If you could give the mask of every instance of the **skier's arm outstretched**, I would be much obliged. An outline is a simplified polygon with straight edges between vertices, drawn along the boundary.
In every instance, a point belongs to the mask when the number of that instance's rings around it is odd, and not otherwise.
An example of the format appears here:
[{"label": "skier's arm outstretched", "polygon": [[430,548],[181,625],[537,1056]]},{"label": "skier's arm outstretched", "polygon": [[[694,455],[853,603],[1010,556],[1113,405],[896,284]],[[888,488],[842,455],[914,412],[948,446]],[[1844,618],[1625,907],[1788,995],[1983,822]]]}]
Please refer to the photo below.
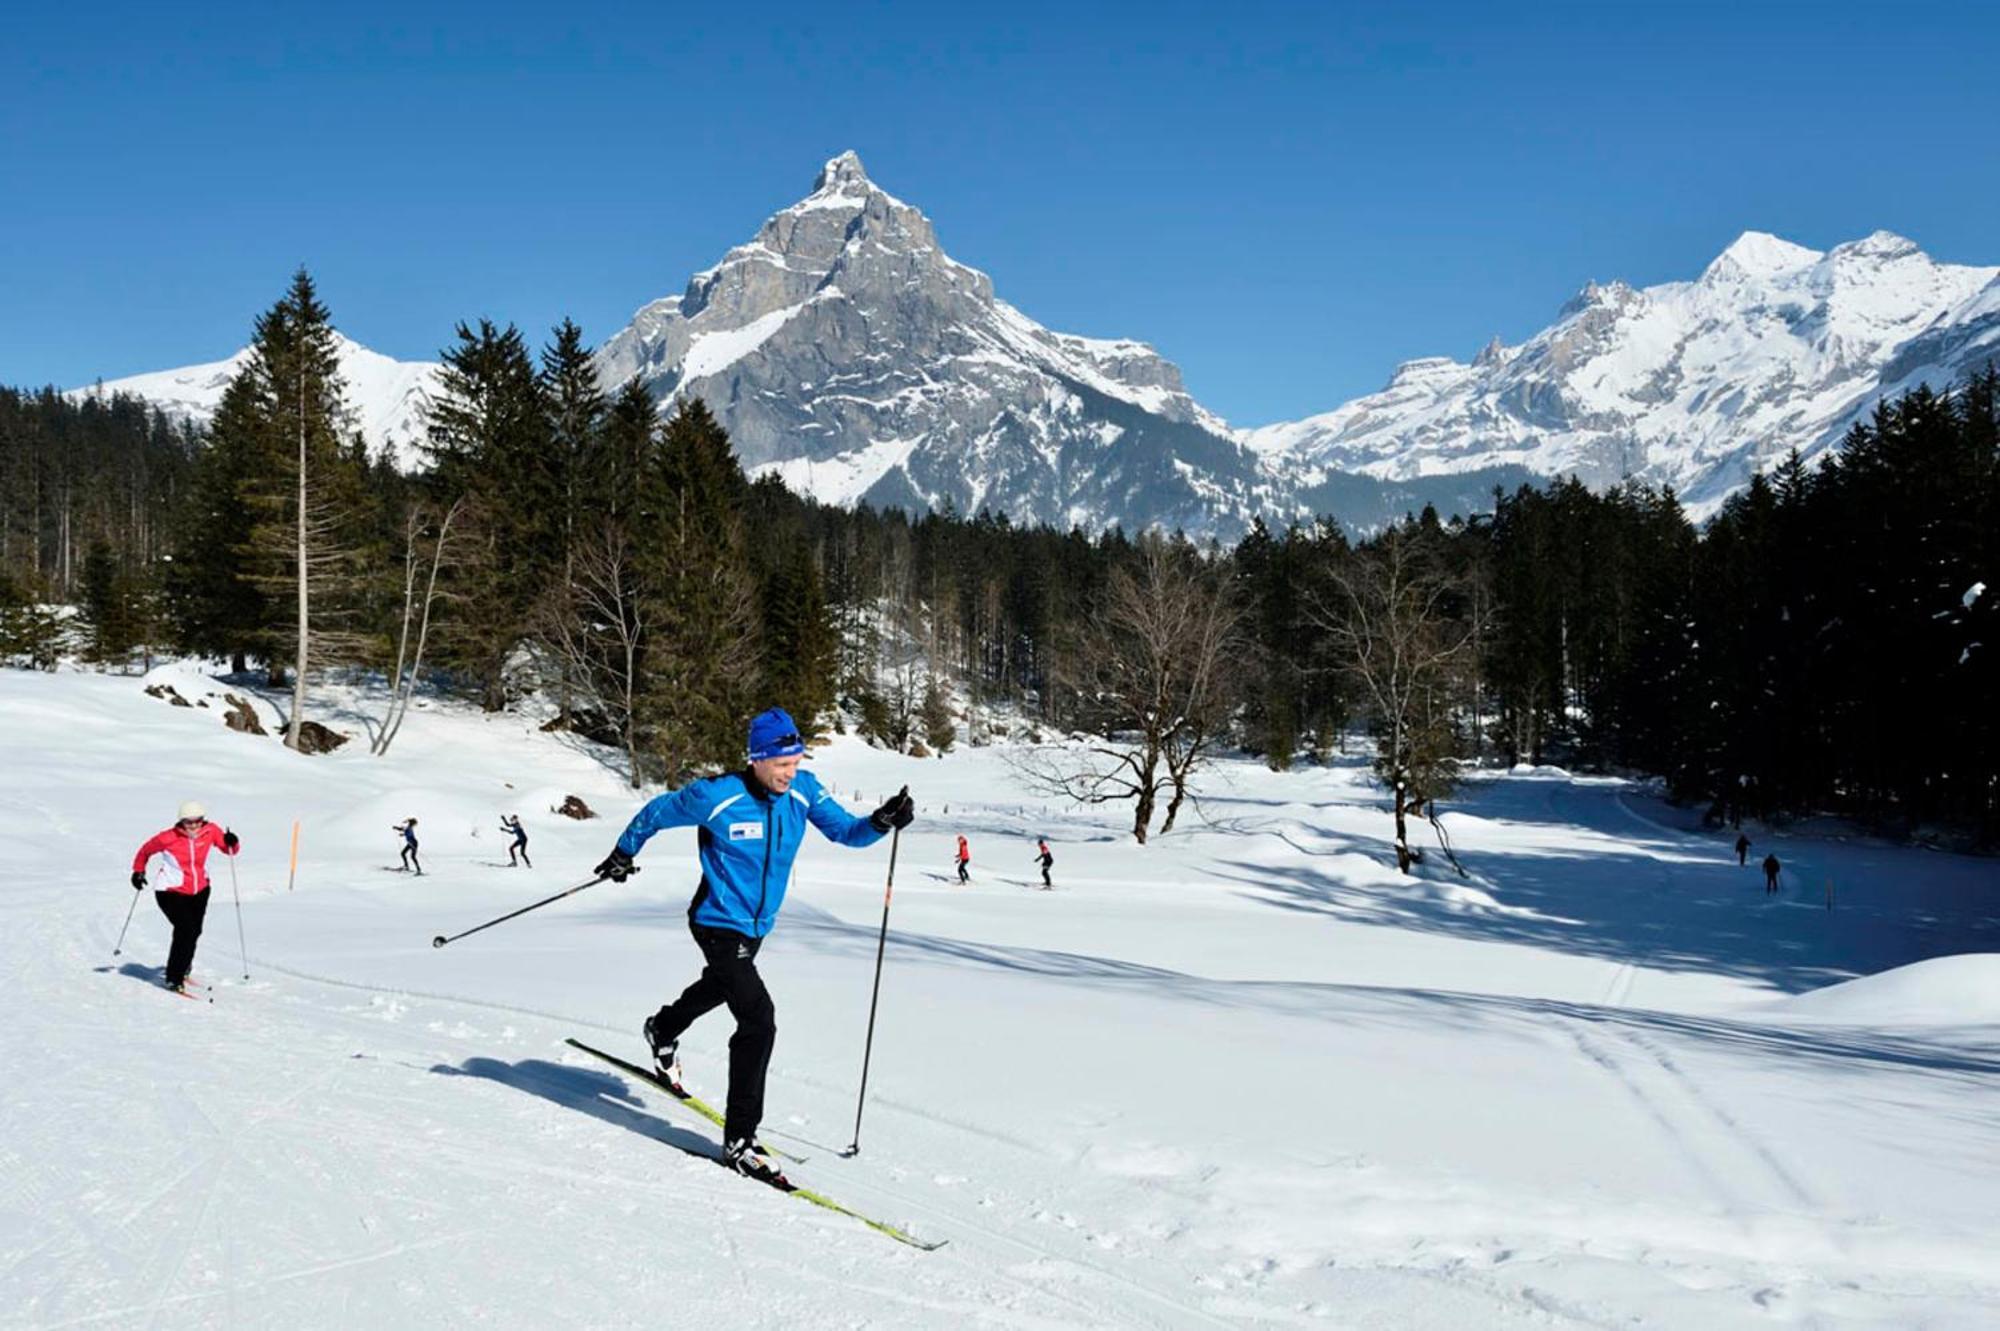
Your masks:
[{"label": "skier's arm outstretched", "polygon": [[661,831],[682,827],[699,825],[711,810],[704,806],[715,802],[708,798],[711,782],[698,779],[679,790],[660,795],[649,802],[630,820],[611,853],[593,870],[601,877],[620,883],[635,870],[633,859],[651,837]]},{"label": "skier's arm outstretched", "polygon": [[855,814],[846,809],[830,794],[815,782],[802,792],[807,804],[807,817],[829,840],[851,847],[865,847],[879,840],[893,827],[907,826],[914,808],[906,791],[892,797],[881,808],[866,816]]}]

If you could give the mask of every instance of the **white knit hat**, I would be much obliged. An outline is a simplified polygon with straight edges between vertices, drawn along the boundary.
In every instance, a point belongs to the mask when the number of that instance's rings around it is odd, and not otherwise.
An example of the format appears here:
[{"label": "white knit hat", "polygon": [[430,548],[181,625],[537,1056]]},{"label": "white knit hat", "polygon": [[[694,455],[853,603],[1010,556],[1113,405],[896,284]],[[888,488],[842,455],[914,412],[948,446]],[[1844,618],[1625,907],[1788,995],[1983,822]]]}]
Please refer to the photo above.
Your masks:
[{"label": "white knit hat", "polygon": [[204,819],[206,815],[205,807],[199,802],[194,800],[188,800],[181,803],[179,807],[178,816],[179,820]]}]

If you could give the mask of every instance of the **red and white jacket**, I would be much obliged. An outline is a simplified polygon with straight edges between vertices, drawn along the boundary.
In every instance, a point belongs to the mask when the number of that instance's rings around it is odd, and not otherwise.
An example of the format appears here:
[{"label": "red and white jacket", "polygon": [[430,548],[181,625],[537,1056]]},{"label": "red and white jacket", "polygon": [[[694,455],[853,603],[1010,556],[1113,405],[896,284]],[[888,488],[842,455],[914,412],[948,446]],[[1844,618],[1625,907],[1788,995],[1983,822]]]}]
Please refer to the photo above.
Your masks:
[{"label": "red and white jacket", "polygon": [[205,864],[210,849],[221,848],[225,854],[234,855],[238,851],[223,846],[223,830],[212,823],[206,823],[190,834],[175,826],[162,831],[147,841],[135,855],[132,870],[146,872],[154,890],[194,894],[209,887]]}]

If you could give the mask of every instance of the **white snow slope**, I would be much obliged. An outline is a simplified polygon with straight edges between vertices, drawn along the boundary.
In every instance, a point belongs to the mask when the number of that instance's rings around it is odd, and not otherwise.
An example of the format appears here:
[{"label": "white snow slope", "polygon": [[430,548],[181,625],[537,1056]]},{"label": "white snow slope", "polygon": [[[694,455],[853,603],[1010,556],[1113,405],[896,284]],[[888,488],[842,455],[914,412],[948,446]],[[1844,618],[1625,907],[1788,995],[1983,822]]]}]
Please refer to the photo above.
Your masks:
[{"label": "white snow slope", "polygon": [[[1992,1326],[2000,1317],[2000,928],[1993,862],[1751,830],[1789,866],[1776,899],[1724,846],[1628,785],[1543,772],[1477,779],[1444,818],[1474,877],[1401,879],[1384,867],[1387,816],[1353,764],[1278,776],[1244,762],[1221,767],[1192,826],[1135,848],[1112,811],[1042,810],[993,749],[918,761],[835,741],[814,766],[853,805],[909,782],[922,809],[903,839],[861,1155],[846,1161],[887,853],[809,842],[781,922],[759,961],[779,1004],[768,1135],[805,1157],[798,1179],[950,1246],[926,1255],[669,1147],[712,1142],[706,1123],[562,1045],[573,1034],[637,1054],[639,1019],[695,974],[682,914],[695,877],[688,833],[656,838],[639,874],[434,951],[428,942],[583,880],[638,801],[589,755],[515,717],[419,709],[390,757],[302,757],[142,695],[136,679],[0,671],[0,811],[12,833],[0,950],[11,997],[1,1056],[0,1321],[20,1326],[1387,1327]],[[131,852],[192,796],[241,833],[242,958],[225,870],[195,971],[219,986],[214,1004],[177,1000],[154,985],[167,930],[146,898],[116,959]],[[730,1022],[720,1011],[693,1028],[683,1048],[696,1089],[720,1098]],[[397,874],[393,821],[418,815],[428,876]],[[1953,962],[1818,1001],[1792,996],[1945,955]],[[537,868],[505,869],[500,813],[524,816]],[[224,686],[178,665],[154,673],[204,703]],[[1034,891],[1033,835],[1052,839],[1058,891]],[[974,851],[972,887],[951,881],[948,847],[962,830]],[[548,813],[573,792],[606,815],[579,825]],[[297,890],[285,890],[292,819],[303,821]]]},{"label": "white snow slope", "polygon": [[[397,361],[335,332],[339,364],[353,421],[372,451],[388,450],[398,466],[408,471],[418,463],[417,444],[422,436],[421,410],[427,393],[435,393],[439,363]],[[96,393],[108,397],[123,393],[143,399],[171,416],[207,423],[212,418],[230,381],[240,372],[252,352],[247,347],[222,361],[104,381],[70,391],[66,396],[78,401]]]}]

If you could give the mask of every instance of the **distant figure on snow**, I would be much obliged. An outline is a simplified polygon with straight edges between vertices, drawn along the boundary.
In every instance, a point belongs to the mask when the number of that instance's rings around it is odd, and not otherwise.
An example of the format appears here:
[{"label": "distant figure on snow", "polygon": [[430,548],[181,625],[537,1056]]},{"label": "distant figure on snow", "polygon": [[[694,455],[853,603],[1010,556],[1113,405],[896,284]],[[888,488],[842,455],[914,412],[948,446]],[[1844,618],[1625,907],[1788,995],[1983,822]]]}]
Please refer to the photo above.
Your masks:
[{"label": "distant figure on snow", "polygon": [[1776,894],[1779,889],[1780,862],[1774,854],[1767,854],[1761,865],[1765,875],[1767,895]]},{"label": "distant figure on snow", "polygon": [[173,934],[163,979],[167,988],[183,993],[209,902],[209,882],[205,866],[210,851],[219,846],[227,856],[237,855],[240,843],[234,832],[208,822],[203,805],[191,800],[180,804],[176,823],[143,843],[134,858],[130,882],[135,891],[147,888],[149,863],[157,877],[156,902],[172,926]]},{"label": "distant figure on snow", "polygon": [[1747,853],[1752,844],[1746,835],[1740,833],[1734,846],[1739,858],[1739,866],[1747,865]]},{"label": "distant figure on snow", "polygon": [[418,858],[419,843],[414,830],[418,821],[415,817],[410,817],[404,823],[392,826],[394,830],[402,834],[404,842],[401,852],[402,867],[399,871],[407,871],[414,869],[418,876],[422,876],[423,872]]},{"label": "distant figure on snow", "polygon": [[1052,884],[1050,872],[1053,864],[1053,856],[1046,838],[1038,838],[1038,849],[1037,862],[1040,867],[1043,880],[1043,890],[1052,890]]},{"label": "distant figure on snow", "polygon": [[514,839],[509,848],[509,867],[517,867],[516,854],[520,855],[518,863],[533,867],[527,853],[528,837],[518,815],[503,815],[499,829],[512,835]]},{"label": "distant figure on snow", "polygon": [[971,858],[967,838],[961,833],[957,838],[956,863],[958,879],[961,884],[969,884],[969,866]]}]

